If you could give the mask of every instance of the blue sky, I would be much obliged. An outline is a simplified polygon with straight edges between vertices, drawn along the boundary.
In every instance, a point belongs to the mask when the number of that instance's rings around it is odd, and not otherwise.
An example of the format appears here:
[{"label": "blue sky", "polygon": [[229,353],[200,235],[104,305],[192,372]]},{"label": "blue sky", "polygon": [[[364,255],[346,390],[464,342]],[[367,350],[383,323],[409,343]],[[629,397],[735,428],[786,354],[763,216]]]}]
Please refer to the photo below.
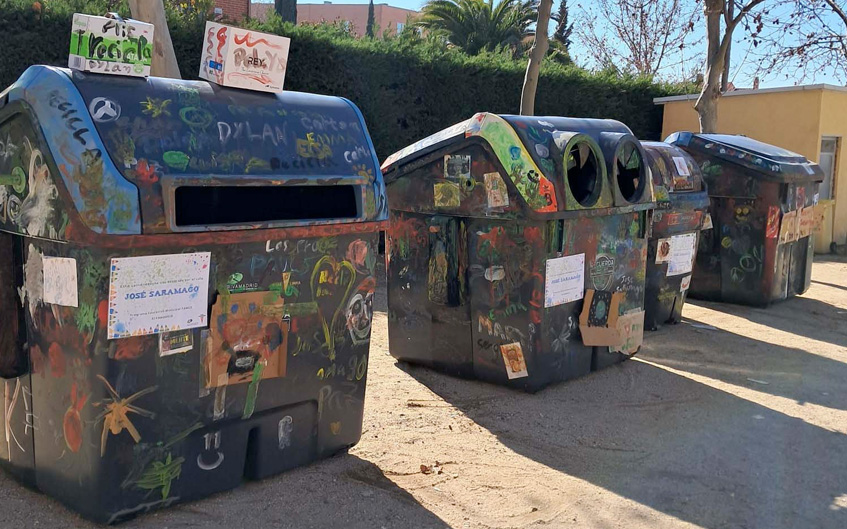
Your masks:
[{"label": "blue sky", "polygon": [[[735,30],[732,51],[732,61],[731,78],[738,87],[751,87],[755,76],[755,65],[753,47],[748,41],[743,40],[744,34],[743,26]],[[841,84],[829,71],[821,71],[801,81],[790,77],[786,79],[784,75],[775,75],[771,77],[766,77],[760,80],[760,88],[787,86],[798,84],[813,84],[818,83]],[[376,4],[382,3],[413,10],[419,10],[426,1],[420,0],[375,0]],[[705,32],[704,23],[701,18],[694,35],[695,45],[705,47]],[[579,43],[575,42],[572,46],[572,54],[578,64],[585,65],[588,61],[580,49]],[[367,4],[369,0],[349,0],[337,1],[333,0],[334,3],[345,4]],[[324,0],[298,0],[298,4],[322,4]],[[690,71],[698,66],[695,61],[685,66],[686,71]],[[554,13],[558,5],[558,0],[554,0]],[[691,56],[698,50],[691,49]],[[274,0],[265,0],[272,4]],[[673,71],[670,75],[678,73]],[[551,33],[553,28],[551,23]]]}]

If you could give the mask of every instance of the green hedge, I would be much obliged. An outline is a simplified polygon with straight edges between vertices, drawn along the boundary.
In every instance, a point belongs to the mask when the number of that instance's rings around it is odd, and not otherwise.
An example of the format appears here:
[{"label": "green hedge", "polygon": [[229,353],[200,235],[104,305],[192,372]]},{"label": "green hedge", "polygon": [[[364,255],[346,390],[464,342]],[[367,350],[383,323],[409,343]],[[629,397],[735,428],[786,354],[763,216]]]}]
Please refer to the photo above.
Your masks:
[{"label": "green hedge", "polygon": [[[519,110],[520,93],[525,71],[525,61],[511,59],[506,52],[472,57],[421,38],[409,32],[398,37],[375,39],[353,39],[335,26],[292,26],[276,19],[265,23],[249,22],[256,29],[288,36],[292,38],[285,89],[347,97],[359,106],[365,117],[380,159],[408,144],[481,111],[515,113]],[[536,115],[615,118],[625,123],[642,139],[658,139],[661,132],[661,108],[652,103],[654,97],[683,93],[691,87],[657,84],[642,78],[621,78],[611,74],[595,74],[549,61],[542,69],[536,102]],[[102,13],[112,9],[128,16],[125,2],[113,0],[44,0],[37,2],[18,0],[0,0],[0,87],[10,85],[30,64],[66,65],[69,45],[72,12]],[[203,38],[204,15],[181,13],[169,8],[169,27],[183,76],[193,80],[197,75]]]}]

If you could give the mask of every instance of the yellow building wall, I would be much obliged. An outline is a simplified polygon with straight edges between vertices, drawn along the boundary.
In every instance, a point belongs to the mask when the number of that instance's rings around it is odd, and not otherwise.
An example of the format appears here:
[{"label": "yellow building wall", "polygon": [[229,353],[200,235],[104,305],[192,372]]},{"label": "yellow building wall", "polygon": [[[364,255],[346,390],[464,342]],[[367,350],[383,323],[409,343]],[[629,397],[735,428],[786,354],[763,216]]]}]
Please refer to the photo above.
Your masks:
[{"label": "yellow building wall", "polygon": [[[820,121],[823,90],[808,90],[729,96],[720,99],[718,107],[718,132],[728,134],[740,134],[796,152],[816,161],[820,151]],[[663,138],[676,131],[699,131],[698,115],[694,109],[695,100],[669,102],[664,104]]]},{"label": "yellow building wall", "polygon": [[833,240],[840,245],[847,244],[847,157],[846,153],[847,145],[847,92],[827,90],[823,92],[821,122],[820,132],[821,136],[831,136],[840,137],[839,147],[836,156],[836,163],[833,190],[833,194],[836,198],[832,229],[833,233]]},{"label": "yellow building wall", "polygon": [[[720,98],[718,109],[718,133],[740,134],[793,151],[817,162],[819,157],[821,136],[836,136],[842,138],[837,159],[833,196],[836,200],[832,230],[833,240],[840,245],[847,244],[847,150],[847,92],[818,89],[736,95]],[[695,100],[664,102],[663,138],[676,131],[699,131],[698,115],[694,109]]]}]

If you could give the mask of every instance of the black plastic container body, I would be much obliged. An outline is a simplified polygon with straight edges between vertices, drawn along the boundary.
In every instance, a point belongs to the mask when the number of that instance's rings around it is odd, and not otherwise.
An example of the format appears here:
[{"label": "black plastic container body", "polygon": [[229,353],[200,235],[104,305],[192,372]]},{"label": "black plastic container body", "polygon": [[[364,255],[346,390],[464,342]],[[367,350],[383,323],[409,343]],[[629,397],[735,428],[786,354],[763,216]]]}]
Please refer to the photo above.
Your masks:
[{"label": "black plastic container body", "polygon": [[742,136],[680,132],[672,135],[666,140],[689,153],[699,164],[708,188],[713,229],[703,233],[689,295],[696,298],[759,306],[764,306],[805,292],[810,285],[813,256],[812,233],[818,196],[818,187],[824,174],[818,165],[795,153]]},{"label": "black plastic container body", "polygon": [[[361,435],[378,233],[387,217],[383,183],[361,115],[352,104],[342,99],[293,93],[266,95],[214,87],[205,82],[120,78],[35,66],[0,97],[0,131],[10,155],[0,161],[0,173],[24,176],[0,187],[0,247],[12,251],[0,253],[0,335],[16,339],[0,341],[6,436],[0,435],[0,462],[28,483],[96,522],[117,522],[151,510],[202,497],[329,456],[356,443]],[[179,326],[156,322],[185,315],[192,306],[198,312]]]},{"label": "black plastic container body", "polygon": [[[390,353],[398,359],[425,365],[458,376],[475,378],[533,392],[553,382],[578,377],[628,357],[605,346],[584,345],[579,323],[586,288],[602,292],[598,297],[620,293],[620,313],[643,310],[648,210],[653,207],[651,186],[641,147],[622,124],[610,121],[541,117],[533,118],[481,114],[402,150],[383,162],[390,204],[390,225],[386,246],[387,261]],[[624,151],[629,158],[621,166],[634,181],[628,192],[621,194],[605,167]],[[574,287],[564,294],[557,284]],[[614,200],[632,200],[616,206]]]},{"label": "black plastic container body", "polygon": [[645,303],[645,330],[655,330],[665,323],[678,323],[681,319],[682,310],[692,278],[693,267],[701,231],[708,220],[709,197],[698,166],[688,154],[673,145],[659,142],[642,142],[651,171],[656,199],[656,209],[651,212],[651,233],[648,245]]}]

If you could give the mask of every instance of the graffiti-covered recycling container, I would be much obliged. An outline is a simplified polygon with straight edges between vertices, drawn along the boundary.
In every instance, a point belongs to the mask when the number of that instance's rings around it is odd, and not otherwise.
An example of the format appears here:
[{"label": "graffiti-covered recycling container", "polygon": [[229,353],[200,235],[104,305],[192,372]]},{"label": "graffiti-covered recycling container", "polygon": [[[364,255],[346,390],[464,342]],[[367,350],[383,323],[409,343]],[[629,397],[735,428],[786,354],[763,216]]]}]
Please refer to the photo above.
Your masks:
[{"label": "graffiti-covered recycling container", "polygon": [[383,164],[390,205],[390,226],[386,243],[387,259],[390,354],[401,360],[420,363],[460,376],[473,377],[531,391],[560,380],[576,377],[623,359],[638,349],[643,331],[647,212],[653,205],[652,186],[641,146],[624,124],[609,120],[506,116],[481,113],[393,154]]},{"label": "graffiti-covered recycling container", "polygon": [[819,184],[824,176],[819,166],[799,154],[743,136],[679,132],[671,135],[666,141],[676,145],[690,154],[699,164],[708,187],[713,230],[703,231],[689,294],[698,298],[761,306],[805,292],[810,285],[813,250],[812,232],[815,224]]},{"label": "graffiti-covered recycling container", "polygon": [[651,212],[651,230],[647,258],[647,276],[645,298],[645,329],[654,330],[665,323],[676,323],[680,321],[682,310],[690,284],[701,229],[709,229],[711,221],[708,211],[709,199],[698,165],[688,154],[675,146],[659,142],[642,142],[651,171],[656,201],[656,209]]},{"label": "graffiti-covered recycling container", "polygon": [[289,92],[273,95],[217,87],[201,82],[104,76],[34,65],[2,95],[0,179],[0,369],[7,399],[2,411],[7,435],[0,435],[0,460],[27,481],[93,520],[109,522],[237,486],[244,477],[259,478],[321,458],[353,445],[360,438],[374,291],[377,235],[386,220],[384,185],[361,114],[345,99]]}]

